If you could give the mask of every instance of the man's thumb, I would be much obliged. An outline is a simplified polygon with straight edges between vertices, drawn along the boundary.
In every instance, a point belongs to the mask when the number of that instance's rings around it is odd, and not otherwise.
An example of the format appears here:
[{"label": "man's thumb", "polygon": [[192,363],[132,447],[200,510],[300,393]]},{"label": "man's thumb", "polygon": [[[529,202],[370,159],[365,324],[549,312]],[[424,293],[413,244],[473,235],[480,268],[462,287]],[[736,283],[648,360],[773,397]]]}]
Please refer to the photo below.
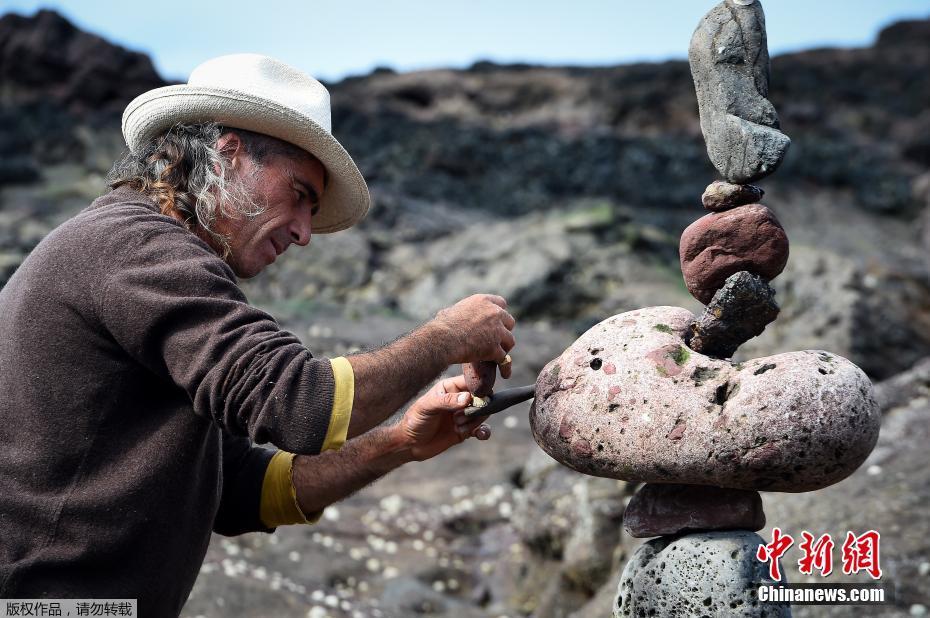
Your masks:
[{"label": "man's thumb", "polygon": [[471,401],[472,397],[470,393],[466,392],[461,392],[459,393],[449,393],[444,396],[446,405],[451,409],[457,410],[465,408]]}]

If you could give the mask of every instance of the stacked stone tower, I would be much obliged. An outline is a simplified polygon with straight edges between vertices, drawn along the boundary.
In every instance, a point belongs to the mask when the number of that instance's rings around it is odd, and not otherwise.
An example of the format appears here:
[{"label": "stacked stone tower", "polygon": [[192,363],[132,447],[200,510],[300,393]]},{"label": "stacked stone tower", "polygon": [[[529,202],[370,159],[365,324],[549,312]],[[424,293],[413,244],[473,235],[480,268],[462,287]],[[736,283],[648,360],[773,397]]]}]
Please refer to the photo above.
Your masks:
[{"label": "stacked stone tower", "polygon": [[756,0],[724,0],[703,17],[692,38],[689,54],[708,154],[724,180],[712,183],[701,198],[709,213],[684,230],[680,246],[681,267],[689,291],[707,307],[699,317],[679,307],[650,307],[614,316],[590,329],[540,373],[530,420],[535,439],[552,457],[583,473],[645,483],[632,499],[624,515],[624,526],[633,537],[651,538],[635,552],[620,578],[614,616],[789,616],[787,605],[758,603],[757,584],[770,581],[768,566],[755,557],[763,539],[754,533],[766,525],[759,490],[796,492],[817,490],[847,477],[867,458],[878,437],[880,415],[868,377],[849,360],[822,350],[797,351],[736,363],[729,360],[741,344],[760,333],[779,313],[769,281],[781,273],[788,259],[788,240],[775,215],[759,202],[764,192],[750,183],[775,171],[791,143],[779,129],[777,114],[767,98],[769,66],[763,9]]}]

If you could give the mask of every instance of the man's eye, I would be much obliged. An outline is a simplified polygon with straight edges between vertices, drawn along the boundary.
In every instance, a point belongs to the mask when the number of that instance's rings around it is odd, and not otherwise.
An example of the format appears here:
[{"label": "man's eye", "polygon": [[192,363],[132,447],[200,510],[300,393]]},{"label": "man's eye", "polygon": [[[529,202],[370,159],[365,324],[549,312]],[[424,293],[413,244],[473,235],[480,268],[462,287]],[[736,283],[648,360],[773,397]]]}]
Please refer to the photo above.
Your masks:
[{"label": "man's eye", "polygon": [[317,203],[312,207],[311,212],[311,216],[316,216],[318,213],[320,209],[320,205]]}]

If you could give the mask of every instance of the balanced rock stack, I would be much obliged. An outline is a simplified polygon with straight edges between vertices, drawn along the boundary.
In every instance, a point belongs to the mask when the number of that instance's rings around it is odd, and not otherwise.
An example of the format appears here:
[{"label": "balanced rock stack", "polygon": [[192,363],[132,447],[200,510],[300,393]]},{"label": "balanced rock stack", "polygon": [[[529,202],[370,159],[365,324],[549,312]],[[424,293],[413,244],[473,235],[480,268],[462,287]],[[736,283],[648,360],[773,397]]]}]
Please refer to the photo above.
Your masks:
[{"label": "balanced rock stack", "polygon": [[850,361],[822,350],[789,352],[735,364],[728,360],[742,343],[759,334],[779,314],[769,282],[783,270],[788,256],[787,236],[771,210],[758,203],[763,191],[750,183],[776,170],[790,142],[778,129],[777,114],[767,99],[768,65],[763,11],[755,0],[724,0],[705,15],[694,34],[689,54],[709,156],[726,181],[710,185],[701,200],[710,213],[692,224],[682,235],[679,255],[688,290],[707,306],[699,318],[680,307],[650,307],[614,316],[592,327],[539,374],[530,419],[535,440],[552,457],[581,473],[646,483],[632,499],[624,515],[624,527],[636,538],[660,537],[644,543],[626,565],[618,589],[613,615],[705,615],[788,616],[791,608],[782,604],[762,604],[755,597],[758,582],[768,581],[768,567],[755,557],[762,538],[754,533],[766,524],[759,490],[794,492],[817,490],[842,480],[859,467],[876,444],[881,416],[868,377]]},{"label": "balanced rock stack", "polygon": [[[688,290],[708,308],[694,324],[689,342],[695,350],[719,357],[731,357],[741,343],[759,334],[779,313],[768,283],[782,272],[788,260],[788,241],[784,230],[771,210],[758,203],[765,192],[751,183],[777,170],[791,142],[779,129],[778,116],[768,97],[769,67],[764,14],[760,3],[753,0],[727,0],[717,5],[701,20],[691,40],[688,54],[698,100],[702,130],[710,159],[725,180],[712,183],[702,196],[702,203],[711,213],[696,221],[683,232],[680,243],[681,267]],[[728,279],[742,272],[754,275]]]}]

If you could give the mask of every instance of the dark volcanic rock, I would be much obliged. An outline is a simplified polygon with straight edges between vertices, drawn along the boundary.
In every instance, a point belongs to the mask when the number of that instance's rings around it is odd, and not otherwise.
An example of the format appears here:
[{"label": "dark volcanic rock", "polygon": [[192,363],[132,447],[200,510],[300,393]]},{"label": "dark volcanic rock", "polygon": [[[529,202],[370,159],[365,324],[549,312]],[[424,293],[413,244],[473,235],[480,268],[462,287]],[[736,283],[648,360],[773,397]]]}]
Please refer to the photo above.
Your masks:
[{"label": "dark volcanic rock", "polygon": [[720,212],[737,206],[759,202],[764,195],[764,191],[755,185],[747,184],[736,184],[719,181],[715,181],[708,186],[702,196],[702,204],[708,211]]},{"label": "dark volcanic rock", "polygon": [[713,357],[724,358],[732,357],[741,344],[761,334],[767,325],[775,320],[780,310],[774,299],[775,292],[766,281],[745,271],[729,276],[722,288],[717,291],[699,318],[691,326],[687,344],[694,350]]},{"label": "dark volcanic rock", "polygon": [[147,90],[165,85],[147,56],[112,44],[97,36],[81,31],[55,11],[41,10],[33,18],[10,13],[0,18],[0,81],[4,86],[1,96],[7,103],[40,100],[48,97],[67,106],[98,110],[104,106],[118,112],[135,96]]},{"label": "dark volcanic rock", "polygon": [[772,583],[767,565],[756,558],[756,549],[766,542],[756,533],[741,531],[697,533],[678,538],[664,537],[647,542],[637,550],[624,570],[618,588],[613,614],[615,618],[638,616],[791,616],[788,604],[759,603],[756,598],[758,582]]},{"label": "dark volcanic rock", "polygon": [[747,271],[770,281],[781,273],[788,259],[788,241],[784,230],[772,212],[763,205],[749,204],[718,213],[708,214],[694,222],[682,233],[680,241],[680,260],[682,272],[689,291],[701,302],[707,304],[729,276],[740,271]]},{"label": "dark volcanic rock", "polygon": [[635,493],[624,513],[623,520],[624,527],[631,536],[641,538],[670,535],[686,532],[740,529],[754,531],[762,529],[766,523],[759,492],[702,486],[671,484],[650,484],[645,485]]},{"label": "dark volcanic rock", "polygon": [[694,33],[689,49],[689,58],[699,105],[702,129],[711,161],[727,181],[739,183],[751,182],[772,173],[781,164],[791,140],[779,131],[779,121],[774,107],[768,99],[769,65],[763,9],[758,1],[743,6],[730,0],[724,0],[704,16]]}]

